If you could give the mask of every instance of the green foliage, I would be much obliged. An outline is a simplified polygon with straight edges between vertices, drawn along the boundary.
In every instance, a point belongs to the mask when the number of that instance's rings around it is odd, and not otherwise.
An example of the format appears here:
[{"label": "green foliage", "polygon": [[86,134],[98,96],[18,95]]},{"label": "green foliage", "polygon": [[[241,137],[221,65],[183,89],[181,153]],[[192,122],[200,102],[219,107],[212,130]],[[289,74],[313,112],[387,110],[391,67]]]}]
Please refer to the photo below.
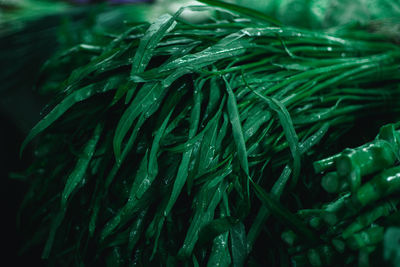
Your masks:
[{"label": "green foliage", "polygon": [[[293,28],[272,26],[258,18],[244,18],[234,13],[251,15],[244,9],[223,5],[231,10],[222,18],[198,24],[190,24],[180,19],[179,14],[162,16],[152,24],[126,24],[122,34],[116,35],[94,32],[90,42],[81,45],[81,49],[70,51],[52,59],[42,74],[47,92],[57,92],[57,103],[31,131],[22,147],[35,140],[35,160],[25,174],[30,187],[21,215],[37,235],[31,241],[45,248],[42,256],[58,266],[107,264],[111,266],[188,265],[213,266],[246,265],[250,262],[276,262],[289,256],[280,237],[285,225],[303,238],[304,246],[320,245],[319,233],[307,225],[296,211],[324,198],[314,192],[320,187],[310,169],[312,160],[331,154],[341,137],[357,123],[366,118],[398,117],[400,96],[398,64],[400,60],[400,48],[382,37],[351,38],[351,31],[331,34]],[[315,262],[330,262],[330,247],[319,246],[309,253]],[[65,69],[63,63],[73,70],[55,84],[51,75]],[[372,229],[376,237],[383,233]],[[290,179],[292,187],[286,186]]]}]

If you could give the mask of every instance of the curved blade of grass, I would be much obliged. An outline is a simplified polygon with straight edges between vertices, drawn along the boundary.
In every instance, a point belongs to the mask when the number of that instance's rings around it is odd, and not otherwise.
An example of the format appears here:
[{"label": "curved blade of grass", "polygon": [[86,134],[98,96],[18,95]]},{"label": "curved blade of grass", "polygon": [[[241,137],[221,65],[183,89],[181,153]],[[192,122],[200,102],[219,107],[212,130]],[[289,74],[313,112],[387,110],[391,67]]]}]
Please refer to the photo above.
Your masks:
[{"label": "curved blade of grass", "polygon": [[[102,231],[100,237],[102,241],[111,234],[119,225],[123,221],[124,217],[128,216],[130,212],[129,212],[137,202],[136,203],[137,199],[130,197],[125,205],[112,219],[107,222]],[[136,179],[132,185],[130,195],[134,195],[136,193],[132,190],[138,188],[140,184],[140,179],[144,180],[148,178],[148,173],[147,169],[148,165],[148,152],[147,150],[141,162],[138,170],[136,174]]]},{"label": "curved blade of grass", "polygon": [[56,233],[64,218],[67,207],[67,203],[68,199],[73,191],[79,184],[83,179],[93,155],[100,136],[103,129],[103,125],[98,124],[95,129],[92,138],[88,141],[83,150],[83,154],[81,158],[79,158],[73,170],[69,176],[66,182],[61,198],[60,210],[54,218],[50,228],[50,232],[43,251],[42,258],[46,259],[49,257]]},{"label": "curved blade of grass", "polygon": [[[154,53],[154,50],[164,36],[176,26],[176,18],[183,10],[179,10],[174,16],[168,15],[170,14],[165,14],[160,17],[153,23],[150,26],[143,37],[141,39],[138,48],[134,57],[130,75],[131,77],[135,75],[144,71],[151,59]],[[130,102],[133,96],[134,90],[136,84],[131,85],[134,88],[129,88],[126,98],[126,103]]]},{"label": "curved blade of grass", "polygon": [[246,147],[244,139],[242,127],[240,121],[240,117],[238,109],[237,104],[236,98],[229,83],[223,75],[222,77],[226,85],[226,89],[228,93],[228,100],[227,105],[228,113],[232,127],[232,131],[234,139],[237,149],[239,161],[244,172],[248,175],[249,171],[247,155]]},{"label": "curved blade of grass", "polygon": [[217,206],[220,202],[222,198],[222,194],[226,191],[228,184],[224,180],[216,187],[207,189],[203,188],[196,197],[197,199],[196,203],[195,212],[192,222],[188,230],[183,244],[181,248],[178,253],[178,256],[185,258],[190,256],[198,240],[199,236],[199,232],[202,227],[212,220],[215,210]]},{"label": "curved blade of grass", "polygon": [[[220,102],[219,108],[215,114],[207,124],[205,128],[202,133],[204,133],[198,148],[198,152],[195,156],[194,154],[192,159],[194,163],[191,174],[188,178],[187,182],[187,186],[189,194],[190,194],[192,187],[194,179],[195,179],[205,173],[216,164],[216,161],[218,161],[218,152],[220,149],[217,142],[217,133],[220,119],[222,114],[222,110],[225,105],[225,95]],[[226,129],[221,128],[223,134]]]},{"label": "curved blade of grass", "polygon": [[[205,49],[204,50],[194,54],[188,54],[159,67],[131,77],[132,81],[139,82],[150,81],[154,79],[157,80],[164,78],[172,73],[176,72],[176,74],[171,77],[181,76],[187,72],[193,72],[223,59],[238,56],[246,52],[246,48],[251,46],[249,41],[241,38],[245,35],[240,32],[226,36],[216,44]],[[171,82],[165,83],[170,84]]]},{"label": "curved blade of grass", "polygon": [[79,83],[81,81],[92,73],[99,70],[104,70],[108,64],[112,64],[112,60],[126,52],[132,45],[132,44],[125,47],[121,48],[114,49],[110,51],[108,51],[97,57],[88,64],[82,67],[75,69],[68,78],[64,92],[69,91],[74,89]]},{"label": "curved blade of grass", "polygon": [[156,177],[158,173],[158,165],[157,161],[160,143],[161,139],[163,136],[168,123],[173,111],[172,109],[158,130],[153,140],[150,152],[147,158],[147,152],[143,159],[140,167],[131,188],[128,201],[122,209],[118,213],[118,214],[109,221],[104,228],[101,234],[101,240],[103,240],[108,236],[120,225],[121,221],[124,221],[124,217],[131,215],[131,210],[137,205],[138,201],[150,187]]},{"label": "curved blade of grass", "polygon": [[89,164],[92,158],[95,151],[96,146],[100,138],[103,129],[102,125],[98,124],[95,129],[92,137],[85,146],[81,157],[79,158],[73,171],[69,176],[66,182],[61,198],[61,208],[66,207],[68,199],[71,194],[82,180],[87,170]]},{"label": "curved blade of grass", "polygon": [[244,81],[247,87],[255,94],[268,104],[269,107],[276,112],[280,121],[281,125],[283,129],[292,154],[293,160],[293,177],[292,184],[293,186],[297,184],[298,177],[300,173],[301,163],[301,159],[300,148],[297,135],[295,130],[293,124],[291,117],[288,111],[284,105],[273,97],[268,97],[263,95],[256,91],[247,84],[247,81]]},{"label": "curved blade of grass", "polygon": [[241,125],[239,112],[238,110],[236,98],[233,92],[229,83],[223,75],[222,77],[226,85],[226,89],[228,93],[228,97],[227,108],[232,128],[232,132],[237,151],[239,161],[242,168],[246,176],[246,185],[248,201],[250,197],[249,174],[249,168],[247,152],[242,127]]},{"label": "curved blade of grass", "polygon": [[[169,200],[167,204],[164,212],[164,216],[168,215],[176,201],[185,183],[188,176],[188,170],[193,148],[191,148],[183,154],[181,162],[178,171]],[[200,119],[201,103],[201,87],[195,89],[194,94],[194,105],[192,108],[190,119],[189,138],[189,140],[193,138],[196,134],[198,127]]]},{"label": "curved blade of grass", "polygon": [[137,95],[125,111],[121,117],[116,129],[113,142],[114,151],[117,163],[121,163],[121,147],[124,139],[126,135],[131,128],[136,118],[141,114],[145,112],[152,105],[163,96],[165,90],[160,83],[156,82],[154,83],[148,83],[144,84],[137,94]]},{"label": "curved blade of grass", "polygon": [[[142,103],[140,114],[124,147],[122,150],[122,154],[117,162],[117,167],[122,164],[122,162],[130,151],[135,141],[140,129],[147,120],[149,118],[157,111],[162,104],[164,105],[160,111],[162,114],[166,114],[169,111],[174,108],[175,104],[183,95],[179,92],[185,87],[185,83],[183,85],[176,89],[176,91],[169,94],[165,102],[163,102],[168,88],[163,88],[166,90],[155,90],[150,94],[146,95],[147,100],[143,102],[139,100],[135,99],[132,103],[129,108],[131,108],[134,103]],[[147,89],[146,87],[150,87],[153,91],[153,84],[146,84],[142,87],[141,91]],[[171,131],[173,126],[171,123],[166,130],[166,134],[170,129]],[[162,121],[156,125],[162,124],[163,118],[158,119]],[[154,85],[158,88],[159,84]],[[133,108],[134,112],[136,110],[134,106]],[[127,112],[126,110],[124,114]],[[114,145],[114,139],[113,142]]]},{"label": "curved blade of grass", "polygon": [[120,83],[120,77],[116,76],[118,77],[113,78],[106,82],[102,82],[94,84],[91,84],[70,94],[50,111],[45,117],[34,126],[25,139],[21,145],[20,156],[28,143],[40,133],[46,129],[58,119],[70,108],[77,103],[85,100],[93,96],[93,95],[106,92],[115,88],[116,84]]},{"label": "curved blade of grass", "polygon": [[161,16],[153,23],[150,26],[143,37],[140,40],[138,48],[134,57],[131,71],[131,75],[133,75],[144,71],[148,64],[152,56],[155,48],[166,34],[172,30],[176,25],[176,18],[183,10],[179,10],[174,16],[167,14]]}]

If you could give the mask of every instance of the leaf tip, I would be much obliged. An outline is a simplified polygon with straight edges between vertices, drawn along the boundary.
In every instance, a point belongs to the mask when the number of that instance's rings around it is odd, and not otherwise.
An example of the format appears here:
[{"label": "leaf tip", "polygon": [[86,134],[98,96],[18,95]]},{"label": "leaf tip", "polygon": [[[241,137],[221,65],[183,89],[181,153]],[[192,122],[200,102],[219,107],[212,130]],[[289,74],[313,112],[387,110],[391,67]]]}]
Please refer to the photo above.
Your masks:
[{"label": "leaf tip", "polygon": [[29,143],[31,140],[32,139],[30,135],[28,135],[24,140],[21,145],[20,147],[19,154],[19,158],[21,159],[23,155],[23,151],[24,152],[26,147]]}]

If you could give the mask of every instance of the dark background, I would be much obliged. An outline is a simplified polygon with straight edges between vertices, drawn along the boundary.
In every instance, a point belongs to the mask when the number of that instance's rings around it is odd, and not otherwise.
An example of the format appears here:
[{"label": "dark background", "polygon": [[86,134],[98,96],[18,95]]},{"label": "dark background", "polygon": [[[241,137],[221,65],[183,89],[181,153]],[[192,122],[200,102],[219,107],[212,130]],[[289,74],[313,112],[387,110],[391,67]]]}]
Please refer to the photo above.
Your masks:
[{"label": "dark background", "polygon": [[[3,262],[9,266],[25,266],[29,265],[44,266],[40,259],[40,251],[33,250],[21,256],[19,251],[24,242],[23,237],[17,227],[16,220],[19,207],[28,188],[28,184],[19,180],[10,178],[10,173],[18,173],[23,171],[28,167],[32,157],[32,150],[30,145],[20,159],[19,154],[20,145],[30,129],[41,117],[40,112],[48,100],[34,92],[34,85],[38,77],[40,68],[48,57],[53,53],[57,45],[55,35],[57,30],[52,26],[59,20],[55,17],[47,17],[46,21],[40,20],[29,23],[27,27],[5,34],[0,34],[0,150],[0,182],[2,213],[1,220],[2,224],[1,233],[3,244]],[[23,220],[20,227],[23,227]]]},{"label": "dark background", "polygon": [[27,188],[27,184],[17,180],[9,178],[9,173],[14,172],[21,171],[26,168],[30,160],[29,154],[21,159],[18,157],[18,151],[24,135],[18,128],[15,123],[3,114],[0,114],[0,122],[2,126],[0,133],[0,147],[2,150],[0,161],[1,189],[2,217],[2,234],[3,248],[2,250],[4,254],[2,262],[11,264],[8,266],[25,266],[28,264],[35,266],[41,266],[40,255],[36,250],[22,256],[19,255],[18,251],[24,241],[17,228],[16,222],[17,212]]}]

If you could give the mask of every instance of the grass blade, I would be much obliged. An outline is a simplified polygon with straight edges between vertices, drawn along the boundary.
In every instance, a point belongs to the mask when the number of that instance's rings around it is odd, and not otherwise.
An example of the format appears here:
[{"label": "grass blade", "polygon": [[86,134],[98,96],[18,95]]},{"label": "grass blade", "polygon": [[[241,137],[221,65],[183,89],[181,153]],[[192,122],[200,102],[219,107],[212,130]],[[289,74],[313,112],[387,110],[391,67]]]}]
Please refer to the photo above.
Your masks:
[{"label": "grass blade", "polygon": [[84,148],[83,152],[80,158],[79,158],[73,171],[69,176],[66,182],[61,198],[61,208],[66,207],[68,199],[72,193],[82,180],[88,168],[90,162],[94,154],[96,147],[101,135],[103,128],[100,124],[96,126],[93,136],[87,143]]},{"label": "grass blade", "polygon": [[293,175],[292,186],[295,186],[297,183],[298,177],[300,173],[301,163],[301,159],[300,148],[298,138],[295,130],[293,124],[291,117],[288,111],[284,105],[273,97],[268,97],[261,94],[250,87],[247,83],[247,81],[245,81],[246,86],[255,94],[268,104],[269,107],[276,112],[280,121],[281,125],[283,129],[292,154],[293,160]]},{"label": "grass blade", "polygon": [[40,133],[46,129],[58,119],[69,109],[74,105],[79,102],[83,101],[95,95],[95,94],[104,93],[110,90],[114,89],[115,84],[117,84],[120,80],[121,79],[118,77],[111,79],[107,82],[102,82],[95,84],[91,84],[70,94],[63,100],[40,121],[34,126],[28,135],[25,139],[21,146],[20,156],[28,143]]},{"label": "grass blade", "polygon": [[244,172],[247,177],[246,178],[247,197],[250,198],[249,175],[249,168],[247,152],[242,127],[241,125],[239,112],[238,110],[236,98],[231,88],[229,83],[223,75],[222,77],[226,85],[226,89],[228,93],[228,97],[227,108],[232,128],[232,132],[234,141],[236,146],[238,157],[240,165]]},{"label": "grass blade", "polygon": [[233,137],[237,148],[238,157],[242,168],[246,175],[249,175],[249,170],[247,154],[246,147],[244,139],[242,127],[240,121],[240,117],[238,109],[237,104],[236,98],[228,82],[224,76],[223,78],[226,85],[226,89],[228,93],[228,100],[227,107],[230,120],[232,128]]},{"label": "grass blade", "polygon": [[[157,82],[153,83],[147,83],[139,90],[138,94],[125,111],[121,117],[116,129],[115,132],[113,144],[116,161],[120,164],[122,160],[121,155],[121,147],[124,139],[129,130],[138,116],[146,112],[148,108],[152,106],[156,101],[160,101],[160,99],[163,95],[165,90],[160,83]],[[131,140],[130,143],[134,143]]]},{"label": "grass blade", "polygon": [[145,193],[150,187],[156,177],[158,173],[157,155],[159,151],[160,141],[163,136],[169,120],[172,114],[173,109],[168,115],[158,130],[153,140],[151,148],[150,153],[145,155],[142,162],[135,179],[133,183],[130,191],[128,200],[124,207],[119,211],[117,215],[112,218],[106,225],[103,230],[101,234],[101,240],[103,240],[107,237],[119,226],[121,222],[124,222],[126,217],[132,215],[132,209],[137,205],[138,201]]},{"label": "grass blade", "polygon": [[[175,19],[182,11],[180,10],[173,16],[166,14],[160,17],[153,23],[150,26],[143,37],[141,39],[137,50],[135,56],[134,56],[130,75],[131,77],[144,71],[151,59],[154,53],[154,50],[159,43],[169,31],[171,31],[176,25]],[[130,102],[133,96],[133,94],[137,85],[133,84],[129,90],[126,97],[126,103]]]},{"label": "grass blade", "polygon": [[[187,179],[189,166],[190,161],[193,149],[193,147],[183,154],[182,158],[170,197],[164,212],[164,216],[167,216],[175,203]],[[200,119],[201,103],[201,88],[196,88],[194,94],[194,106],[193,106],[190,118],[190,124],[188,140],[193,139],[196,134],[198,127]]]},{"label": "grass blade", "polygon": [[100,125],[100,124],[95,127],[94,133],[92,137],[87,143],[84,148],[82,157],[78,159],[74,169],[69,176],[66,182],[61,198],[60,210],[55,217],[51,225],[49,236],[46,243],[43,251],[42,258],[46,259],[49,257],[50,253],[54,240],[57,230],[61,224],[65,215],[67,207],[67,203],[68,199],[74,190],[79,184],[83,179],[88,167],[89,163],[93,156],[94,152],[104,126]]}]

